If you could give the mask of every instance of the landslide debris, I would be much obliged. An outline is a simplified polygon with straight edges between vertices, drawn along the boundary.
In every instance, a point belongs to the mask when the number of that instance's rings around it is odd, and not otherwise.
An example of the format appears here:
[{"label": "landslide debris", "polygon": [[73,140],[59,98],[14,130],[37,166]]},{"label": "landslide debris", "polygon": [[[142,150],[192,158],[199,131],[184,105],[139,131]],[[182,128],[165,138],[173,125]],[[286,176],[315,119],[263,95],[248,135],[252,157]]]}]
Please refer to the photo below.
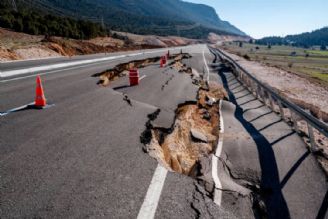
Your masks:
[{"label": "landslide debris", "polygon": [[189,102],[179,105],[176,111],[176,116],[175,121],[170,129],[164,129],[160,127],[154,127],[152,123],[160,112],[158,111],[148,117],[150,117],[150,119],[146,125],[146,130],[141,136],[141,141],[145,144],[144,151],[154,158],[168,170],[191,176],[198,176],[200,169],[199,164],[201,157],[206,157],[215,151],[218,142],[220,125],[219,112],[219,100],[223,99],[226,95],[226,94],[222,86],[214,82],[210,82],[206,88],[202,87],[199,89],[198,94],[197,101],[193,102]]}]

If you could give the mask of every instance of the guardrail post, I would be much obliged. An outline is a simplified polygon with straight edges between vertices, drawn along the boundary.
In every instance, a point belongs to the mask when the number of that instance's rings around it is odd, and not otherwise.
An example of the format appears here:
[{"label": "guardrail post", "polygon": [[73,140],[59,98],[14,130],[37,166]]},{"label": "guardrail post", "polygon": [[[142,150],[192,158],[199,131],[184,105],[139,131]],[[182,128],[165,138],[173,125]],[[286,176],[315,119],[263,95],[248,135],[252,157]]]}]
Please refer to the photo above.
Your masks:
[{"label": "guardrail post", "polygon": [[297,125],[298,120],[297,116],[292,110],[291,112],[291,116],[293,123],[294,128],[297,133],[299,133],[299,132],[298,123]]},{"label": "guardrail post", "polygon": [[307,124],[308,128],[308,132],[311,146],[311,150],[315,148],[316,144],[315,143],[315,138],[313,128],[308,122]]},{"label": "guardrail post", "polygon": [[262,95],[262,89],[260,85],[259,87],[258,83],[256,87],[257,87],[257,91],[258,95],[257,93],[257,97],[260,101],[264,102],[264,99]]},{"label": "guardrail post", "polygon": [[278,104],[281,116],[284,121],[285,119],[285,114],[283,109],[283,105],[282,105],[281,101],[278,100]]},{"label": "guardrail post", "polygon": [[271,94],[268,94],[269,98],[270,105],[273,112],[275,112],[275,105]]},{"label": "guardrail post", "polygon": [[239,72],[239,76],[240,82],[244,82],[243,81],[242,75],[243,77],[242,73],[243,74],[241,70]]},{"label": "guardrail post", "polygon": [[265,105],[270,107],[270,101],[269,96],[270,94],[265,90],[263,90],[264,101]]},{"label": "guardrail post", "polygon": [[257,98],[258,99],[262,99],[260,98],[261,96],[260,91],[261,93],[260,87],[257,83],[255,86],[256,99]]},{"label": "guardrail post", "polygon": [[[289,118],[287,118],[284,109],[285,108],[289,110],[291,114],[291,118],[290,118],[293,123],[294,128],[298,134],[301,130],[297,123],[298,121],[303,120],[307,122],[308,129],[308,133],[311,145],[311,151],[316,150],[316,141],[314,133],[314,128],[316,130],[328,138],[328,125],[301,109],[300,107],[286,99],[267,85],[263,84],[251,75],[248,71],[243,69],[240,65],[223,53],[222,52],[218,52],[221,59],[225,62],[229,63],[233,66],[235,66],[234,70],[234,74],[237,78],[241,78],[245,87],[250,93],[258,98],[259,95],[263,95],[263,101],[266,106],[269,99],[269,104],[273,112],[278,113],[280,112],[280,116],[285,122],[289,123]],[[236,72],[238,68],[240,71]],[[258,89],[260,85],[261,89]]]}]

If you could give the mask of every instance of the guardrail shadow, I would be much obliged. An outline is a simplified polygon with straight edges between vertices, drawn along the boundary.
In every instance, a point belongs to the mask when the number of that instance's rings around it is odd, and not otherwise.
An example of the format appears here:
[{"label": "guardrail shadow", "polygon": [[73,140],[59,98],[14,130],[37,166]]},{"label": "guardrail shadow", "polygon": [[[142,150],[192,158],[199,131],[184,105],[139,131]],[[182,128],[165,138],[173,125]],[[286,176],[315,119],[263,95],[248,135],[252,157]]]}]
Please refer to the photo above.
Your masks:
[{"label": "guardrail shadow", "polygon": [[[275,156],[272,145],[265,136],[261,134],[260,130],[254,127],[252,123],[248,121],[244,118],[244,111],[242,107],[238,103],[234,93],[230,88],[229,83],[225,74],[228,70],[223,64],[221,69],[219,69],[219,74],[223,83],[223,85],[227,92],[230,100],[236,107],[235,116],[242,125],[253,139],[257,147],[262,175],[261,176],[260,190],[260,194],[264,201],[266,205],[267,210],[268,218],[290,218],[290,213],[285,199],[282,192],[278,168]],[[255,108],[263,107],[265,105],[262,105]],[[284,139],[284,136],[278,140]]]},{"label": "guardrail shadow", "polygon": [[325,195],[324,199],[320,208],[317,216],[316,219],[324,219],[327,212],[328,206],[328,190]]}]

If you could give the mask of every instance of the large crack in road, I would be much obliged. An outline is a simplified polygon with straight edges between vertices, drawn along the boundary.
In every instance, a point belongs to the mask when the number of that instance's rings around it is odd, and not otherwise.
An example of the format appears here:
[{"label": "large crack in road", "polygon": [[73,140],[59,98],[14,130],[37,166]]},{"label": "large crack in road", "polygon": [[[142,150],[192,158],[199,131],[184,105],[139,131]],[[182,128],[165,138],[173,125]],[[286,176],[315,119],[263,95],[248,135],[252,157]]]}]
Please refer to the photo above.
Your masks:
[{"label": "large crack in road", "polygon": [[[123,77],[128,75],[128,71],[132,68],[136,68],[141,69],[156,63],[162,58],[160,57],[151,57],[153,58],[149,58],[138,60],[134,60],[116,65],[115,67],[96,74],[92,75],[92,77],[99,77],[99,81],[97,83],[98,85],[107,86],[113,81],[117,80],[119,77]],[[191,55],[186,53],[179,53],[181,54],[177,54],[169,55],[168,60],[174,60],[168,65],[170,66],[174,66],[177,70],[178,68],[180,72],[185,70],[185,65],[180,65],[182,59],[186,59],[191,58]]]},{"label": "large crack in road", "polygon": [[212,153],[216,148],[219,136],[219,106],[218,101],[226,96],[220,85],[216,83],[212,83],[206,88],[202,87],[199,89],[197,101],[184,103],[178,106],[176,110],[176,117],[174,123],[170,129],[166,129],[159,127],[155,127],[152,123],[160,112],[158,111],[149,116],[151,120],[146,124],[147,129],[141,136],[142,143],[146,144],[144,150],[151,156],[155,158],[162,165],[171,171],[195,177],[200,175],[200,164],[199,162],[202,157],[206,157]]},{"label": "large crack in road", "polygon": [[[237,205],[246,206],[252,215],[255,210],[257,215],[263,215],[261,204],[262,203],[258,197],[257,184],[242,177],[236,176],[231,170],[228,159],[219,158],[219,171],[225,172],[226,177],[232,186],[225,188],[216,188],[212,174],[212,157],[216,150],[220,136],[220,101],[227,98],[227,94],[223,86],[218,83],[212,81],[208,82],[204,80],[203,77],[181,61],[190,59],[192,55],[186,54],[177,54],[170,56],[171,61],[162,73],[168,76],[161,88],[162,92],[176,77],[175,74],[186,74],[190,75],[192,84],[198,87],[197,97],[193,100],[189,100],[177,105],[175,112],[175,117],[171,126],[165,127],[158,126],[157,120],[162,112],[159,107],[154,113],[148,115],[148,120],[146,124],[146,128],[140,137],[140,141],[144,144],[143,151],[155,159],[161,165],[171,172],[173,172],[191,177],[194,181],[195,190],[192,196],[192,200],[188,200],[190,206],[194,211],[196,218],[211,214],[213,210],[208,209],[215,203],[209,204],[206,200],[214,198],[214,193],[215,189],[221,189],[223,193],[229,197],[229,202],[232,206]],[[110,70],[94,75],[94,77],[100,77],[99,84],[106,86],[120,77],[125,76],[131,67],[145,68],[159,61],[160,57],[157,57],[127,62],[116,66]],[[133,107],[131,100],[127,95],[123,93],[124,99]],[[176,73],[167,74],[169,69]],[[246,205],[241,200],[246,200]]]}]

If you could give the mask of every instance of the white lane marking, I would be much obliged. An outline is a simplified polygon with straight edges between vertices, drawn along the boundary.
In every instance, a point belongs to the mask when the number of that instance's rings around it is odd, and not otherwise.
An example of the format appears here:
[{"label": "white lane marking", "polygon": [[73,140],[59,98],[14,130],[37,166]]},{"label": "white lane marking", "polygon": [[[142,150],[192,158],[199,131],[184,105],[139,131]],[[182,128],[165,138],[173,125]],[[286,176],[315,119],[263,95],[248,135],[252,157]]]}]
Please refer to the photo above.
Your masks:
[{"label": "white lane marking", "polygon": [[220,157],[222,152],[224,132],[224,122],[222,114],[222,100],[220,100],[219,108],[220,118],[220,134],[221,134],[219,139],[218,146],[216,150],[216,154],[214,154],[218,157]]},{"label": "white lane marking", "polygon": [[203,57],[205,65],[207,72],[207,80],[209,83],[209,68],[205,57],[205,53],[206,45],[203,51]]},{"label": "white lane marking", "polygon": [[[88,64],[80,66],[73,67],[56,70],[54,70],[44,73],[42,73],[38,74],[38,73],[30,75],[20,77],[11,79],[4,80],[0,80],[0,83],[3,83],[13,81],[24,79],[32,77],[36,77],[34,76],[38,75],[42,76],[43,75],[51,74],[63,71],[71,70],[76,69],[87,67],[93,66],[95,65],[102,64],[102,62],[98,62],[96,63]],[[159,51],[147,52],[147,54],[156,53],[161,52],[166,50],[161,50]],[[180,48],[175,48],[177,49],[173,49],[171,50],[176,50]],[[1,71],[0,73],[0,79],[1,77]],[[115,61],[113,60],[115,59],[111,60],[109,61]],[[142,53],[138,53],[139,55]]]},{"label": "white lane marking", "polygon": [[218,175],[218,159],[221,155],[223,146],[224,126],[224,123],[222,113],[222,109],[221,111],[222,105],[222,101],[221,99],[219,107],[220,121],[220,130],[219,141],[216,150],[215,155],[212,155],[212,175],[215,185],[214,198],[214,202],[219,206],[221,206],[222,198],[222,185]]},{"label": "white lane marking", "polygon": [[[93,63],[97,63],[105,61],[113,60],[118,59],[129,57],[140,56],[138,55],[157,53],[164,51],[165,51],[165,49],[161,49],[161,50],[154,51],[142,53],[136,53],[132,54],[115,56],[93,59],[78,61],[71,61],[73,62],[55,64],[44,66],[33,67],[24,69],[12,70],[0,72],[0,78],[4,78],[22,74],[24,74],[36,72],[45,71],[74,66],[80,65],[84,65]],[[182,48],[180,47],[176,48],[172,48],[171,50],[176,50]]]},{"label": "white lane marking", "polygon": [[222,185],[220,180],[218,176],[218,167],[217,169],[218,163],[218,157],[217,157],[214,155],[212,155],[212,176],[215,184],[214,199],[214,203],[218,205],[219,206],[221,206],[222,198]]},{"label": "white lane marking", "polygon": [[142,205],[139,211],[139,213],[137,219],[153,219],[155,215],[158,204],[164,184],[166,176],[168,171],[163,167],[159,164],[158,165],[155,171],[151,182],[147,192],[146,196]]},{"label": "white lane marking", "polygon": [[[101,63],[92,63],[94,64],[90,64],[81,66],[72,67],[63,69],[55,70],[44,73],[40,73],[38,74],[38,73],[30,75],[20,77],[11,79],[4,80],[0,80],[0,83],[3,83],[13,81],[24,79],[37,76],[37,75],[41,75],[40,76],[44,75],[51,74],[63,71],[71,70],[76,69],[87,67],[90,67],[95,65],[99,65]],[[107,61],[106,63],[108,63]]]},{"label": "white lane marking", "polygon": [[[221,206],[222,198],[222,185],[218,175],[218,159],[221,155],[223,146],[223,144],[224,124],[221,110],[222,106],[222,101],[220,101],[219,111],[220,117],[220,132],[219,141],[216,150],[215,154],[212,155],[212,176],[215,184],[214,199],[214,203],[215,203],[219,206]],[[203,56],[205,64],[207,71],[207,82],[209,82],[209,68],[205,57],[205,53],[206,45],[203,51]]]},{"label": "white lane marking", "polygon": [[31,103],[21,106],[5,111],[7,112],[0,113],[0,117],[8,115],[10,113],[20,110],[27,108],[28,106],[34,104],[34,102],[31,102]]},{"label": "white lane marking", "polygon": [[1,77],[4,78],[22,74],[24,74],[36,72],[51,70],[62,68],[75,66],[80,65],[90,64],[92,63],[106,61],[113,60],[127,57],[124,55],[120,55],[122,56],[117,56],[101,58],[97,59],[87,60],[79,61],[75,61],[67,63],[63,63],[55,64],[44,66],[33,67],[24,69],[20,69],[16,70],[5,71],[1,73]]},{"label": "white lane marking", "polygon": [[147,75],[143,75],[139,80],[141,81],[142,80],[147,77]]}]

